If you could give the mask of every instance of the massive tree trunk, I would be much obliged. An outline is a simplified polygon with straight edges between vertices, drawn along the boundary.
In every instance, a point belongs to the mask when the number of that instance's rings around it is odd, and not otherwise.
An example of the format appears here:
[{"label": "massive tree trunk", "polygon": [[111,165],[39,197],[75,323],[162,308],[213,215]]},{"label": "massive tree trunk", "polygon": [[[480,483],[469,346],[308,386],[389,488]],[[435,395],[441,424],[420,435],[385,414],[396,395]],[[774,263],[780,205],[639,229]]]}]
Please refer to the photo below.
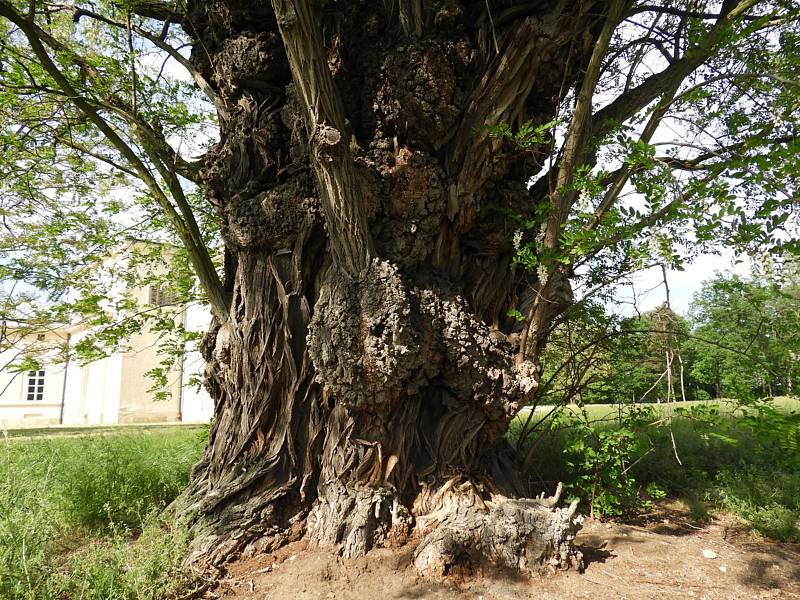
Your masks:
[{"label": "massive tree trunk", "polygon": [[[513,265],[515,218],[546,220],[553,190],[528,191],[528,179],[540,169],[549,150],[547,142],[523,150],[491,134],[487,127],[552,121],[565,94],[582,79],[605,20],[608,2],[538,2],[389,0],[364,2],[278,0],[268,3],[215,0],[191,3],[183,26],[195,37],[193,61],[217,90],[221,140],[210,152],[203,171],[205,191],[223,219],[230,317],[214,324],[206,340],[207,384],[217,404],[209,444],[185,497],[195,533],[192,559],[214,565],[248,548],[266,549],[303,536],[352,556],[418,535],[415,563],[421,570],[443,574],[456,563],[489,561],[524,571],[580,563],[571,541],[578,526],[574,507],[557,508],[553,499],[533,498],[503,437],[509,423],[537,388],[537,355],[551,319],[571,301],[566,272],[555,269],[540,280]],[[511,309],[530,316],[524,325],[506,316]]]}]

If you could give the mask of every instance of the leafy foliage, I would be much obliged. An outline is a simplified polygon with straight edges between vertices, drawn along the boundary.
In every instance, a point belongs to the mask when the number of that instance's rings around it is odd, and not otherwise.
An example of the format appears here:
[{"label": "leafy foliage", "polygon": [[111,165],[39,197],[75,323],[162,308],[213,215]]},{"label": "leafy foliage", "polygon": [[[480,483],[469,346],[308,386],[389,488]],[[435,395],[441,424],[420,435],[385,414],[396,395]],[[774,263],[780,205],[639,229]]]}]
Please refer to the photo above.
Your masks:
[{"label": "leafy foliage", "polygon": [[[569,480],[568,488],[575,497],[584,499],[589,506],[591,516],[609,516],[620,515],[627,510],[632,510],[642,507],[645,501],[640,495],[637,483],[631,471],[636,459],[646,451],[644,439],[638,434],[647,423],[653,420],[653,411],[637,408],[625,410],[614,427],[599,427],[591,421],[587,412],[562,411],[552,420],[552,427],[566,430],[565,464],[573,476]],[[659,490],[651,485],[651,493],[659,495]]]},{"label": "leafy foliage", "polygon": [[[694,342],[695,355],[689,374],[712,395],[749,398],[793,393],[800,370],[800,337],[798,333],[798,308],[800,304],[800,288],[793,272],[793,263],[788,263],[787,277],[784,281],[755,278],[749,281],[736,277],[718,277],[706,283],[694,301],[691,310],[695,336],[710,343]],[[743,354],[738,354],[725,349],[734,348]]]},{"label": "leafy foliage", "polygon": [[[613,314],[614,301],[611,297],[604,302],[588,298],[569,309],[552,333],[543,357],[544,377],[537,403],[552,404],[577,402],[582,404],[706,399],[728,397],[746,400],[794,393],[800,373],[800,322],[800,295],[793,261],[786,261],[780,278],[769,280],[756,276],[748,280],[735,275],[719,275],[705,282],[690,306],[688,319],[663,306],[634,317],[623,318]],[[668,369],[665,363],[665,354],[670,348],[675,357]],[[672,392],[667,388],[671,378]]]},{"label": "leafy foliage", "polygon": [[[132,14],[129,6],[106,2],[86,7],[76,4],[37,6],[29,23],[23,16],[28,9],[18,3],[3,3],[0,27],[0,209],[4,227],[0,240],[0,320],[16,333],[0,341],[0,350],[16,349],[21,361],[28,356],[54,356],[30,346],[26,332],[43,331],[58,323],[84,323],[92,332],[67,351],[63,340],[59,352],[82,361],[95,360],[125,347],[127,338],[146,329],[157,332],[166,351],[162,371],[190,337],[178,327],[176,316],[186,303],[206,300],[204,288],[197,283],[198,250],[207,257],[218,252],[219,221],[196,188],[192,155],[204,151],[216,135],[215,118],[209,101],[182,72],[183,56],[164,52],[187,41],[178,27],[164,29],[162,37],[149,35],[155,23]],[[174,305],[149,306],[132,295],[134,289],[169,286]],[[157,385],[163,387],[163,372],[154,371]]]},{"label": "leafy foliage", "polygon": [[[665,405],[619,406],[599,412],[590,406],[581,409],[565,407],[544,422],[548,425],[522,446],[530,476],[550,486],[556,481],[572,482],[569,492],[598,517],[632,514],[650,508],[650,503],[668,496],[683,498],[694,508],[698,518],[708,517],[704,502],[739,516],[760,532],[780,540],[797,541],[800,537],[800,510],[797,491],[800,484],[800,457],[795,444],[787,444],[787,432],[795,432],[799,415],[796,401],[779,403],[775,401],[710,403],[689,405],[680,404],[672,411]],[[511,429],[515,436],[523,429],[519,422]]]}]

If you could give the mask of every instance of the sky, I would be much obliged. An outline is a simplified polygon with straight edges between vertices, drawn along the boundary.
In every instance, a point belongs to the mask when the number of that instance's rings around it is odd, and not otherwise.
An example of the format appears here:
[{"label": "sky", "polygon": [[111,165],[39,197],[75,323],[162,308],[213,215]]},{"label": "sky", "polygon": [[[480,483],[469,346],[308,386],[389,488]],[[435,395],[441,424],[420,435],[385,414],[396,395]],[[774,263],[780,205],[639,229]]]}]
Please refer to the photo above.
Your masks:
[{"label": "sky", "polygon": [[[690,263],[686,263],[684,271],[667,270],[667,280],[670,290],[670,302],[672,309],[681,314],[687,313],[694,294],[701,290],[703,282],[712,278],[719,273],[737,274],[746,277],[751,274],[751,264],[747,257],[740,256],[736,260],[733,251],[723,249],[719,255],[707,254],[700,254]],[[624,302],[614,311],[629,316],[656,308],[665,302],[666,296],[660,267],[653,267],[634,274],[631,278],[633,285],[633,293],[630,285],[622,285],[617,287],[617,296]]]}]

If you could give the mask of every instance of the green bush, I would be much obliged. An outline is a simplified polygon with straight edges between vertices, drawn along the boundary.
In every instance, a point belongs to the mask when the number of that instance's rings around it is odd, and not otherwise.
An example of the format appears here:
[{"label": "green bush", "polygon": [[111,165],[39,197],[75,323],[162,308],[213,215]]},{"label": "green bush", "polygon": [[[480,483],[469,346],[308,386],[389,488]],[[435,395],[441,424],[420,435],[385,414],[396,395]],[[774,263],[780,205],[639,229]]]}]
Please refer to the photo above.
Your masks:
[{"label": "green bush", "polygon": [[[642,487],[634,476],[633,467],[648,452],[649,442],[641,433],[655,418],[653,410],[648,407],[627,407],[616,413],[616,419],[606,419],[601,422],[593,421],[588,410],[570,408],[556,412],[540,433],[522,445],[522,452],[535,458],[528,464],[534,477],[548,483],[563,481],[571,499],[579,499],[592,515],[598,517],[619,515],[644,507],[653,496]],[[663,490],[658,486],[651,486],[655,496],[663,496]],[[511,433],[518,435],[518,424]]]},{"label": "green bush", "polygon": [[[800,425],[800,419],[793,403],[760,400],[746,403],[711,404],[677,407],[672,418],[648,409],[619,407],[615,419],[591,420],[591,411],[569,408],[547,422],[521,448],[523,456],[533,457],[528,462],[531,477],[551,486],[555,481],[564,481],[573,496],[581,499],[584,511],[591,511],[597,516],[615,515],[647,507],[648,502],[669,495],[686,499],[697,517],[705,516],[704,501],[743,518],[755,529],[775,539],[800,541]],[[521,427],[519,420],[511,430],[513,442]]]},{"label": "green bush", "polygon": [[767,470],[750,466],[740,470],[724,469],[717,475],[715,484],[708,492],[707,499],[744,519],[755,529],[765,535],[783,541],[800,542],[800,472],[794,471]]}]

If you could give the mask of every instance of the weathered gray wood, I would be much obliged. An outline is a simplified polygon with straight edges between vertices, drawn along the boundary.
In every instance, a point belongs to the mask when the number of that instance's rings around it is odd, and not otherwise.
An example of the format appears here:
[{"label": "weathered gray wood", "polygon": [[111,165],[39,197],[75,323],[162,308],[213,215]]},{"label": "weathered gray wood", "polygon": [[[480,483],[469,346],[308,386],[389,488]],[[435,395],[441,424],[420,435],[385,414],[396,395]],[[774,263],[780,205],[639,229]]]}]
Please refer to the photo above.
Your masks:
[{"label": "weathered gray wood", "polygon": [[356,277],[366,270],[375,253],[371,236],[367,224],[367,213],[371,191],[357,176],[349,146],[351,133],[347,125],[341,100],[325,57],[318,16],[313,13],[311,0],[271,0],[292,74],[292,81],[306,121],[311,161],[316,172],[320,198],[328,229],[331,251],[337,266],[352,277]]}]

